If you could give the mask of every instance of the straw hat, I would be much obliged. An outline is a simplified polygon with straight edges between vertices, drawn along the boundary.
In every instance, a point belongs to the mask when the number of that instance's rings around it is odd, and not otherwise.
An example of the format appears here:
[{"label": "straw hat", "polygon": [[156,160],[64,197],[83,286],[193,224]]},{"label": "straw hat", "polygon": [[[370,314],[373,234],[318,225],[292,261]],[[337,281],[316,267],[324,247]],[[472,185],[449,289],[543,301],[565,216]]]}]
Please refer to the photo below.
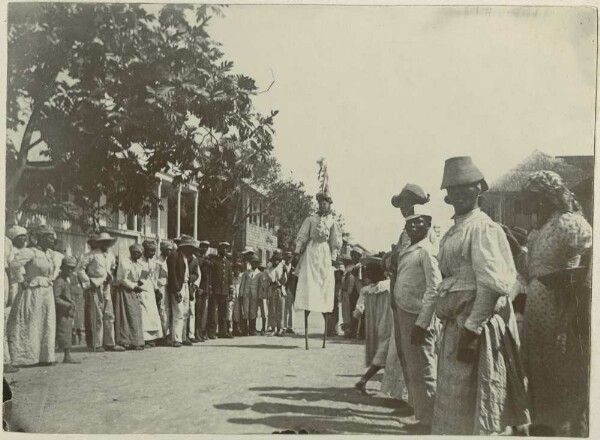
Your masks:
[{"label": "straw hat", "polygon": [[482,182],[482,191],[484,192],[489,189],[488,185],[481,171],[474,165],[470,156],[448,158],[445,162],[444,172],[441,187],[441,189],[446,189],[450,187],[471,184]]},{"label": "straw hat", "polygon": [[103,232],[96,236],[96,237],[93,242],[109,242],[112,244],[111,245],[115,243],[117,239],[116,237],[112,237],[107,232]]},{"label": "straw hat", "polygon": [[251,253],[255,253],[254,248],[250,246],[246,246],[242,252],[240,253],[243,255],[245,255]]},{"label": "straw hat", "polygon": [[186,235],[185,235],[181,237],[180,242],[178,246],[178,248],[191,247],[195,249],[199,249],[199,243],[191,237]]},{"label": "straw hat", "polygon": [[230,243],[226,241],[223,241],[218,244],[219,247],[230,247]]}]

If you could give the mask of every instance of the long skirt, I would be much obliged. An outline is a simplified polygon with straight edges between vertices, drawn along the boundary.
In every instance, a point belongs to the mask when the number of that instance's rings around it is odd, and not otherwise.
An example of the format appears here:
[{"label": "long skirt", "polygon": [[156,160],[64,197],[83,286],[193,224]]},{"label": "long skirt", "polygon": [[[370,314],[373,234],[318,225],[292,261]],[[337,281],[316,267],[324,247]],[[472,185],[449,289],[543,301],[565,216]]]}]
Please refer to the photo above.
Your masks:
[{"label": "long skirt", "polygon": [[115,317],[115,336],[117,345],[132,347],[144,345],[141,308],[139,294],[128,290],[120,286],[114,289],[113,298],[113,302]]},{"label": "long skirt", "polygon": [[7,321],[7,335],[10,354],[13,365],[18,366],[33,365],[43,362],[55,362],[55,344],[56,324],[55,301],[52,287],[37,287],[28,288],[19,292],[16,297]]},{"label": "long skirt", "polygon": [[145,341],[151,341],[163,337],[162,325],[156,302],[156,298],[154,290],[148,286],[142,286],[143,290],[140,295],[140,299],[143,331]]},{"label": "long skirt", "polygon": [[[486,435],[501,433],[509,426],[517,426],[529,423],[528,399],[524,369],[520,356],[520,345],[517,326],[511,304],[506,297],[502,297],[504,304],[485,326],[481,335],[478,359],[471,363],[458,361],[458,349],[459,335],[466,319],[469,315],[476,293],[469,290],[449,293],[438,301],[436,312],[444,322],[439,344],[437,387],[432,425],[432,434],[461,435]],[[439,313],[441,304],[461,297],[468,298],[469,304],[456,316],[444,316]]]},{"label": "long skirt", "polygon": [[557,436],[567,437],[580,435],[585,423],[588,401],[588,379],[587,360],[574,333],[570,331],[566,334],[565,343],[560,344],[560,315],[555,298],[555,293],[546,289],[539,281],[534,280],[529,286],[525,316],[525,355],[531,386],[533,423],[548,426],[555,430]]},{"label": "long skirt", "polygon": [[305,251],[300,258],[297,269],[298,283],[296,289],[296,294],[294,306],[296,310],[302,310],[326,313],[330,313],[333,308],[335,291],[335,285],[334,270],[331,260],[331,254],[328,242],[323,242],[317,243],[310,239]]},{"label": "long skirt", "polygon": [[70,349],[72,346],[72,340],[73,322],[74,322],[72,313],[57,310],[56,313],[57,317],[56,332],[56,345],[58,349]]},{"label": "long skirt", "polygon": [[157,305],[162,328],[163,336],[167,336],[170,335],[171,319],[171,306],[168,294],[165,287],[160,287],[159,289],[162,295],[160,300]]},{"label": "long skirt", "polygon": [[388,292],[384,292],[377,294],[370,294],[365,297],[365,318],[366,341],[365,362],[367,367],[372,365],[385,367],[388,355],[389,342],[391,334],[392,320],[392,314],[390,306],[390,296]]},{"label": "long skirt", "polygon": [[400,400],[408,400],[408,392],[406,388],[403,371],[400,359],[397,353],[395,342],[394,328],[394,323],[392,319],[392,326],[388,349],[388,354],[384,369],[384,374],[381,385],[380,391],[383,393],[388,395],[392,398]]}]

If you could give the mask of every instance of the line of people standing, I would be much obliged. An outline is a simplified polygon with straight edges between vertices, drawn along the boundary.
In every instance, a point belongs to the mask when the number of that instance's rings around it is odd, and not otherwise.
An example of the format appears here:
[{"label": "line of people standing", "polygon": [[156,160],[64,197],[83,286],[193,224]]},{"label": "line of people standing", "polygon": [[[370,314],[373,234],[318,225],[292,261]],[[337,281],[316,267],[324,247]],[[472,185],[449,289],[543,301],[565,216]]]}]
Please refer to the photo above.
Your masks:
[{"label": "line of people standing", "polygon": [[242,260],[232,261],[229,242],[219,242],[217,254],[208,254],[210,243],[187,236],[158,244],[149,240],[129,246],[129,255],[117,259],[111,250],[117,239],[105,232],[89,237],[88,244],[91,249],[78,260],[55,251],[57,241],[55,232],[46,224],[29,230],[19,226],[10,227],[5,240],[5,372],[17,371],[16,366],[55,365],[55,347],[65,350],[64,363],[78,363],[71,355],[71,347],[84,338],[87,346],[95,352],[149,349],[157,345],[180,347],[212,339],[257,334],[256,319],[259,311],[262,319],[262,334],[272,333],[278,336],[293,332],[291,320],[295,279],[291,266],[292,254],[276,251],[264,267],[251,248],[245,249]]}]

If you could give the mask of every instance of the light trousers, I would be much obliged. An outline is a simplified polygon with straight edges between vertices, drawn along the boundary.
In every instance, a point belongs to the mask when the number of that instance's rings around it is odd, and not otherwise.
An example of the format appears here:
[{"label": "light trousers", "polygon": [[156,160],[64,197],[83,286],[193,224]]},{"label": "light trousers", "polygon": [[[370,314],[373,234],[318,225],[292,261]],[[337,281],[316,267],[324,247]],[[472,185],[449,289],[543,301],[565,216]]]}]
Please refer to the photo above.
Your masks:
[{"label": "light trousers", "polygon": [[109,347],[115,346],[114,312],[110,289],[110,285],[107,284],[101,287],[93,287],[86,290],[85,297],[86,342],[89,348],[96,348],[104,346]]},{"label": "light trousers", "polygon": [[177,303],[175,296],[171,294],[171,309],[172,313],[171,330],[172,341],[182,343],[185,332],[185,325],[187,320],[187,316],[189,312],[189,287],[187,283],[184,283],[180,292],[182,296],[182,301]]}]

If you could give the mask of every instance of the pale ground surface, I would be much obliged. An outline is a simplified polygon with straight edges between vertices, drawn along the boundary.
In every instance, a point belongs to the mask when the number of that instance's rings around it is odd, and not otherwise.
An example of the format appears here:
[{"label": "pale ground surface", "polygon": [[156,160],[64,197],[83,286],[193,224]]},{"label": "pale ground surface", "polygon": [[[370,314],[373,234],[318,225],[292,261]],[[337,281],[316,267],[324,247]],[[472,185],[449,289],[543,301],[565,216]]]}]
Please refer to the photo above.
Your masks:
[{"label": "pale ground surface", "polygon": [[372,395],[363,397],[352,387],[364,371],[364,347],[361,342],[346,340],[340,337],[329,339],[327,349],[322,349],[318,333],[322,327],[321,314],[312,314],[309,323],[310,351],[304,349],[301,314],[296,314],[295,326],[299,335],[280,338],[263,336],[216,340],[177,349],[160,347],[139,352],[111,353],[90,353],[82,349],[76,349],[75,357],[83,362],[79,365],[58,365],[51,367],[22,368],[18,373],[6,375],[14,394],[13,423],[27,432],[64,433],[211,433],[228,434],[239,433],[268,434],[278,430],[303,428],[315,433],[383,434],[402,434],[407,432],[402,422],[414,423],[405,404],[376,394],[380,384],[381,374],[368,385]]}]

